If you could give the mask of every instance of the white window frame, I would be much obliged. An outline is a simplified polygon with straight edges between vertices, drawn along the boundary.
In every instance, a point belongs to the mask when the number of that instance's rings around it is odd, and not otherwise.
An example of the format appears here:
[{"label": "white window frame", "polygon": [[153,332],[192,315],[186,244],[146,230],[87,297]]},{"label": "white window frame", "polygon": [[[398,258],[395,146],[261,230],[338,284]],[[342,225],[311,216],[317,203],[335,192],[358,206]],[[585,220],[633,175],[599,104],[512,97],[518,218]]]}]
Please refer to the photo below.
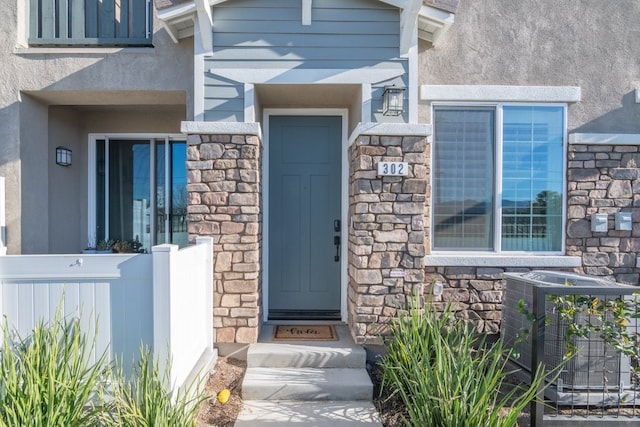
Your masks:
[{"label": "white window frame", "polygon": [[[146,140],[150,142],[152,151],[154,153],[155,144],[157,140],[164,140],[165,144],[165,159],[169,158],[170,140],[187,141],[186,135],[177,134],[133,133],[111,133],[113,134],[91,133],[88,139],[88,156],[87,179],[88,190],[87,229],[87,235],[89,240],[95,240],[96,221],[97,209],[96,203],[97,191],[96,169],[97,151],[97,140],[104,140],[107,153],[110,139],[130,139],[143,141]],[[109,166],[109,160],[107,155],[105,167],[105,193],[109,194],[108,170]],[[169,186],[169,166],[165,161],[165,199]],[[155,161],[151,155],[150,168],[150,180],[155,181]],[[153,207],[157,204],[155,191],[151,191],[150,198],[150,202]],[[105,218],[108,218],[109,206],[108,197],[105,201]],[[105,224],[105,238],[109,238],[109,226],[108,221]],[[154,215],[150,218],[152,231],[156,227]],[[168,215],[165,219],[165,233],[168,233]]]},{"label": "white window frame", "polygon": [[[495,206],[493,210],[493,224],[494,228],[493,241],[493,249],[485,251],[439,250],[433,250],[433,239],[431,239],[432,250],[431,255],[447,255],[455,252],[456,256],[498,256],[502,257],[523,256],[560,256],[565,254],[566,248],[567,190],[567,155],[568,137],[567,114],[568,106],[566,102],[541,103],[537,102],[432,102],[431,107],[431,117],[435,119],[435,109],[445,107],[470,107],[493,108],[495,112],[495,138],[494,142],[495,156],[494,184],[495,192]],[[502,156],[503,146],[503,112],[505,106],[546,107],[563,107],[563,121],[564,125],[563,136],[563,183],[562,204],[563,208],[562,215],[562,236],[561,249],[557,251],[542,252],[526,251],[502,251],[501,245],[502,229],[502,170],[503,160]],[[431,158],[435,163],[435,142],[431,146]],[[434,198],[434,185],[431,186],[432,211]],[[437,265],[432,261],[427,256],[427,265]],[[434,141],[436,124],[432,118]],[[431,230],[434,230],[433,217],[431,217]]]}]

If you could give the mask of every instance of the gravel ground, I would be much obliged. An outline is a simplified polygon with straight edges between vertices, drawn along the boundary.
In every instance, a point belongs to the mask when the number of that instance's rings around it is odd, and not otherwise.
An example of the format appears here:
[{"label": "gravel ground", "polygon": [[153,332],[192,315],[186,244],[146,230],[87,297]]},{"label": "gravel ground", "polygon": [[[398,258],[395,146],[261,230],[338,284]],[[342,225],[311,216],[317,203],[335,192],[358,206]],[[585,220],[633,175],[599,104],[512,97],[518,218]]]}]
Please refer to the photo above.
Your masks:
[{"label": "gravel ground", "polygon": [[[241,392],[241,387],[242,381],[246,367],[246,362],[231,358],[223,357],[218,357],[216,364],[214,373],[209,379],[206,386],[205,391],[210,397],[201,405],[197,419],[197,427],[232,427],[242,407]],[[230,389],[231,395],[227,403],[221,404],[217,399],[217,394],[224,389]]]}]

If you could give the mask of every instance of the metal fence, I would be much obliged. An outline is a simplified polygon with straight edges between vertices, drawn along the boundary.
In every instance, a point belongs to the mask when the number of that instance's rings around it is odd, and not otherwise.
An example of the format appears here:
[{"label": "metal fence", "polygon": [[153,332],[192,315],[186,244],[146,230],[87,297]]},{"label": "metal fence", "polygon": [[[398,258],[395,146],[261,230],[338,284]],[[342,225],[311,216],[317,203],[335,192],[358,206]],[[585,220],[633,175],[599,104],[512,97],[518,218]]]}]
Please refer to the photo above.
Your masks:
[{"label": "metal fence", "polygon": [[[508,274],[505,296],[505,309],[503,336],[519,349],[520,357],[514,361],[531,374],[540,363],[544,365],[549,374],[547,383],[538,391],[538,399],[530,405],[531,426],[565,425],[561,421],[582,418],[607,418],[640,422],[640,368],[637,356],[640,334],[639,289],[587,276],[554,272],[535,272],[524,274]],[[515,328],[520,332],[530,328],[530,334],[523,340],[517,342]]]}]

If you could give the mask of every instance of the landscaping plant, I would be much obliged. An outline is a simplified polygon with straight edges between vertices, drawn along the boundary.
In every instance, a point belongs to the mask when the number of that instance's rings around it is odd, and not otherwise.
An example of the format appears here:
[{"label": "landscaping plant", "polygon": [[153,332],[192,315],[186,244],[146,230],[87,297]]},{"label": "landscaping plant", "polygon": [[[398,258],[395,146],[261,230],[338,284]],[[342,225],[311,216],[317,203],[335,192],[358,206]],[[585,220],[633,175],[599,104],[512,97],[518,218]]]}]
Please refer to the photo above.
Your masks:
[{"label": "landscaping plant", "polygon": [[66,320],[59,311],[51,323],[38,322],[31,334],[24,339],[4,323],[2,329],[3,336],[0,351],[0,427],[91,427],[95,426],[154,427],[195,426],[195,419],[199,404],[206,398],[195,385],[174,393],[170,392],[169,368],[161,372],[149,349],[141,350],[140,359],[131,376],[124,376],[121,365],[111,367],[106,361],[107,353],[102,354],[93,362],[94,342],[83,333],[79,319]]},{"label": "landscaping plant", "polygon": [[5,322],[2,329],[3,337],[0,352],[0,427],[34,427],[63,426],[68,427],[96,425],[100,408],[92,402],[105,367],[105,353],[92,362],[94,345],[82,331],[78,319],[65,320],[58,311],[52,324],[45,324],[42,320],[38,322],[30,335],[24,339],[9,329]]},{"label": "landscaping plant", "polygon": [[441,314],[429,303],[421,310],[415,302],[409,309],[398,316],[391,325],[391,330],[387,353],[381,362],[383,373],[382,388],[392,395],[398,395],[405,405],[409,418],[405,423],[410,426],[455,427],[481,426],[486,427],[515,426],[520,413],[536,396],[538,388],[544,380],[544,374],[540,368],[527,388],[518,386],[505,393],[500,393],[508,374],[507,363],[510,352],[500,339],[494,343],[490,343],[469,324],[463,320],[455,318],[448,307]]},{"label": "landscaping plant", "polygon": [[206,397],[195,383],[189,387],[175,391],[175,394],[170,391],[170,373],[169,369],[161,370],[158,366],[158,361],[154,360],[150,349],[142,347],[140,351],[140,357],[131,376],[127,378],[123,375],[121,367],[116,367],[109,396],[104,400],[109,400],[108,411],[104,412],[104,424],[131,427],[195,427],[196,417],[199,405],[204,401]]}]

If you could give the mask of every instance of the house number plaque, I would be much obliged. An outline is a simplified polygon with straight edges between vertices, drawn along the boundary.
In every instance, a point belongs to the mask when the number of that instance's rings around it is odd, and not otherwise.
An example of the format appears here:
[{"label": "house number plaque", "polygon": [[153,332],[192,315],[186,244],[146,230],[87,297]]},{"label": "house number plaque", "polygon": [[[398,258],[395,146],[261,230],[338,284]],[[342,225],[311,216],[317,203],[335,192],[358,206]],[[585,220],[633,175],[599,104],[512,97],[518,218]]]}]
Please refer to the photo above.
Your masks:
[{"label": "house number plaque", "polygon": [[377,176],[404,176],[408,175],[408,162],[379,162],[377,165]]}]

